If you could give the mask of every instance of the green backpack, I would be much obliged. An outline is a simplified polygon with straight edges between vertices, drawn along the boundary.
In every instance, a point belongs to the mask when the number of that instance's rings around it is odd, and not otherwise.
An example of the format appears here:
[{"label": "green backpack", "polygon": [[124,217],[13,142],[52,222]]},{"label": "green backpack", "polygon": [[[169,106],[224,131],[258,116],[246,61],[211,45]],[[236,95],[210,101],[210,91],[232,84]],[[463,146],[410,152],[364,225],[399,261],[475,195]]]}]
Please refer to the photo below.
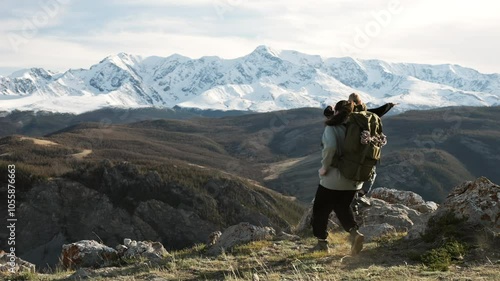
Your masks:
[{"label": "green backpack", "polygon": [[343,176],[354,181],[365,181],[369,180],[375,171],[374,167],[379,162],[381,155],[381,149],[387,142],[386,136],[382,132],[382,124],[380,118],[376,114],[366,111],[353,112],[349,115],[345,124],[346,128],[346,132],[345,139],[339,153],[334,157],[333,166],[338,168]]}]

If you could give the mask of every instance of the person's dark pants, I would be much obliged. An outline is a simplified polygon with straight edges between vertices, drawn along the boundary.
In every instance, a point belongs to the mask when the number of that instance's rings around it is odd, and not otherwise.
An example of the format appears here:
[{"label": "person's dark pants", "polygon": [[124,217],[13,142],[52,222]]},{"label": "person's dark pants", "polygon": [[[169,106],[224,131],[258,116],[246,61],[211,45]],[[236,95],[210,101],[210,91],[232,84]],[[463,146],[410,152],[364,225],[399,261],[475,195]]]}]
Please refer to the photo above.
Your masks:
[{"label": "person's dark pants", "polygon": [[320,239],[326,239],[328,234],[327,232],[328,218],[333,209],[343,228],[348,232],[354,227],[357,229],[357,224],[354,218],[354,214],[350,205],[357,191],[353,190],[331,190],[319,185],[315,197],[313,207],[312,222],[311,222],[313,229],[314,236]]}]

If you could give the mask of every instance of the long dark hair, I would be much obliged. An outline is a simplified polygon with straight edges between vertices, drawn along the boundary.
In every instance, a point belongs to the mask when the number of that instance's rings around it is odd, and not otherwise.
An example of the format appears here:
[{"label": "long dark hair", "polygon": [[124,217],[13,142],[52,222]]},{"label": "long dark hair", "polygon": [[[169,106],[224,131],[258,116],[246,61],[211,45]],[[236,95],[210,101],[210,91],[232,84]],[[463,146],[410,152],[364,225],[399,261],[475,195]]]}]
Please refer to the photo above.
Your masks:
[{"label": "long dark hair", "polygon": [[349,114],[353,111],[354,104],[352,102],[344,100],[341,100],[335,105],[334,110],[336,114],[332,116],[325,121],[325,125],[330,126],[334,126],[342,124],[347,118]]}]

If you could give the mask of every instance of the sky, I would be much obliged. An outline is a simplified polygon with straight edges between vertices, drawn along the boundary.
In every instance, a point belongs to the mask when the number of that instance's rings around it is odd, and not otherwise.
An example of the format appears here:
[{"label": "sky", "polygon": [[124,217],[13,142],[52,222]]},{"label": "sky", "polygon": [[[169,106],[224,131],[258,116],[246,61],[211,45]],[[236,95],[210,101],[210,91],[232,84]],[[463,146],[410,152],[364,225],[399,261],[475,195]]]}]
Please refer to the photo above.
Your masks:
[{"label": "sky", "polygon": [[229,59],[243,56],[251,52],[259,45],[265,45],[275,49],[291,50],[328,57],[352,57],[364,59],[379,59],[391,62],[403,62],[433,64],[451,63],[473,68],[484,73],[500,73],[500,18],[498,14],[500,2],[492,0],[369,0],[312,0],[308,1],[282,0],[113,0],[4,0],[0,5],[0,75],[7,75],[22,68],[39,67],[58,72],[74,68],[88,68],[107,56],[123,52],[136,55],[166,57],[175,53],[194,58],[205,56],[216,56]]}]

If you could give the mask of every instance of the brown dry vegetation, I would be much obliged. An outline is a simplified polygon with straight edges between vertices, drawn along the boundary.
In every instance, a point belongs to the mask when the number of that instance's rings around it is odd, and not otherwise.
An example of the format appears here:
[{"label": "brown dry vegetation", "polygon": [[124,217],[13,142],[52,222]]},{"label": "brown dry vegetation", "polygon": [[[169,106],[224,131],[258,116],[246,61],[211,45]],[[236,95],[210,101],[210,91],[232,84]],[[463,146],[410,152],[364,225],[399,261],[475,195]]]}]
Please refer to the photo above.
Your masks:
[{"label": "brown dry vegetation", "polygon": [[[145,120],[129,124],[117,124],[148,116],[159,117],[159,112],[148,113],[103,111],[96,113],[93,119],[91,114],[73,117],[75,121],[101,119],[100,123],[81,123],[47,135],[45,140],[59,143],[61,147],[58,161],[49,161],[35,158],[45,157],[46,153],[35,147],[9,142],[9,138],[0,140],[6,146],[0,146],[0,160],[21,162],[31,169],[42,171],[45,176],[57,176],[71,168],[71,160],[64,158],[62,149],[72,150],[74,155],[88,149],[93,151],[83,159],[87,161],[109,159],[113,161],[128,161],[153,166],[174,159],[223,171],[255,180],[265,186],[307,202],[311,201],[318,180],[317,174],[320,152],[319,140],[323,129],[321,110],[308,108],[284,111],[217,118],[204,118],[191,116],[190,120]],[[485,176],[495,182],[500,182],[500,176],[496,170],[496,163],[500,158],[500,111],[498,107],[453,107],[424,111],[411,111],[395,116],[383,117],[384,130],[390,141],[384,150],[375,185],[415,191],[428,200],[441,201],[452,187],[465,180]],[[276,171],[275,166],[296,159],[301,160]],[[44,115],[38,123],[51,124]],[[14,120],[22,120],[22,114],[16,112]],[[47,115],[53,119],[61,118],[56,115]],[[36,124],[32,116],[28,124]],[[54,164],[57,168],[47,168]]]},{"label": "brown dry vegetation", "polygon": [[[322,252],[309,252],[316,240],[312,238],[305,238],[297,242],[285,241],[258,241],[238,246],[228,252],[216,257],[205,255],[205,245],[198,245],[183,250],[171,252],[171,256],[158,265],[150,265],[131,260],[129,265],[88,271],[94,276],[91,280],[252,280],[256,274],[260,280],[400,280],[500,280],[500,263],[498,254],[488,253],[476,260],[467,259],[456,261],[444,271],[435,271],[415,259],[415,254],[425,251],[426,246],[420,242],[403,240],[400,234],[366,244],[360,255],[354,257],[350,256],[348,237],[343,233],[333,233],[329,237],[330,244],[335,245],[330,253]],[[60,271],[53,274],[36,274],[28,280],[67,280],[75,271]]]}]

